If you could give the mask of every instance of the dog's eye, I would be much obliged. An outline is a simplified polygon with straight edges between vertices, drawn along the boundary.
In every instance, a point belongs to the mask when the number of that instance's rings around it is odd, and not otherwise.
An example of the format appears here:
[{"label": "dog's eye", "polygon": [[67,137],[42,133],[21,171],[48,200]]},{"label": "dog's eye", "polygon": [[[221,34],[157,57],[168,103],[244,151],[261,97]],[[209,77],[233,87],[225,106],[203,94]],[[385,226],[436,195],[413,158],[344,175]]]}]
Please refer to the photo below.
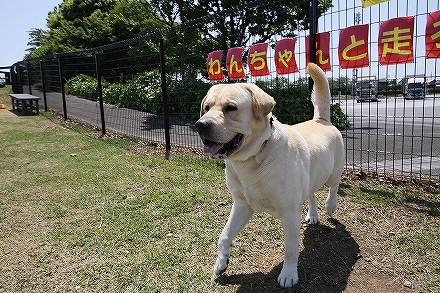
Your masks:
[{"label": "dog's eye", "polygon": [[226,112],[230,112],[238,110],[236,106],[232,105],[229,105],[225,107],[224,110]]},{"label": "dog's eye", "polygon": [[204,109],[206,113],[207,112],[208,112],[210,108],[209,105],[205,105]]}]

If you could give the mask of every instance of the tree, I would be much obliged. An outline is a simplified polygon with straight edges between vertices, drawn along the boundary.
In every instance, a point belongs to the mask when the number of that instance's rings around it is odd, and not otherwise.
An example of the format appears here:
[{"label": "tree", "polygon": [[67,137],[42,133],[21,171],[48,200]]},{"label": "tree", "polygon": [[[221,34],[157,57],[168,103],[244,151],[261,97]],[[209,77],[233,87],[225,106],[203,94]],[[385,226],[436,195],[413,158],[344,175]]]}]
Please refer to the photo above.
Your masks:
[{"label": "tree", "polygon": [[[303,30],[308,28],[309,20],[309,2],[300,0],[256,1],[230,0],[201,0],[197,1],[179,0],[137,0],[144,3],[151,3],[152,14],[158,17],[169,29],[169,39],[172,46],[168,46],[175,52],[168,55],[172,60],[168,62],[170,67],[178,69],[180,59],[181,77],[185,74],[194,77],[200,74],[207,76],[206,70],[200,70],[205,67],[206,54],[214,49],[220,49],[225,51],[233,47],[249,45],[250,40],[254,43],[265,42],[275,35],[286,37],[295,35],[297,30]],[[319,14],[331,7],[331,0],[320,0],[319,9]]]},{"label": "tree", "polygon": [[149,3],[133,0],[124,0],[120,1],[112,0],[97,0],[93,1],[81,0],[64,0],[61,4],[52,11],[48,13],[47,23],[48,29],[44,34],[38,35],[39,31],[31,31],[29,45],[30,45],[28,57],[39,57],[47,54],[93,48],[111,43],[136,37],[153,32],[163,27],[163,23],[158,21],[157,18],[151,15],[152,9],[147,7]]},{"label": "tree", "polygon": [[28,32],[29,34],[29,40],[27,44],[28,47],[29,45],[29,48],[25,50],[29,53],[26,55],[32,55],[37,54],[37,50],[46,42],[47,42],[47,33],[45,30],[38,28],[33,28]]},{"label": "tree", "polygon": [[[183,26],[196,24],[198,30],[202,32],[202,38],[214,40],[218,43],[219,48],[225,50],[232,47],[242,46],[248,43],[252,39],[254,43],[268,41],[273,35],[288,36],[294,36],[296,30],[303,30],[308,28],[309,20],[309,2],[300,0],[281,0],[276,2],[272,2],[232,0],[204,0],[196,1],[174,0],[151,0],[152,5],[157,15],[159,15],[164,23],[170,27],[174,27],[179,20]],[[319,6],[319,15],[331,6],[331,0],[321,0]],[[206,16],[213,16],[210,20],[196,22],[196,20]]]},{"label": "tree", "polygon": [[110,12],[110,20],[113,30],[113,42],[120,41],[149,34],[158,30],[164,28],[164,24],[160,21],[158,19],[151,8],[149,3],[135,0],[123,0],[117,2],[113,9]]},{"label": "tree", "polygon": [[351,95],[352,87],[352,83],[350,79],[346,77],[341,77],[337,78],[330,78],[329,81],[329,85],[331,92],[332,96],[345,95]]}]

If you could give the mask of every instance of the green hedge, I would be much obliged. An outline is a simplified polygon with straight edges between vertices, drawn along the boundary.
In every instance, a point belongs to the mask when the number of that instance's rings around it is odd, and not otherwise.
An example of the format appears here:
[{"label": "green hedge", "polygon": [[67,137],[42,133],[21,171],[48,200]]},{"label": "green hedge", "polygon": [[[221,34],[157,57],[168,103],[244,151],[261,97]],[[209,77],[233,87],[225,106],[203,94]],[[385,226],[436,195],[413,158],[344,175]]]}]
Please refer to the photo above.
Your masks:
[{"label": "green hedge", "polygon": [[76,76],[69,79],[65,84],[65,90],[66,94],[72,95],[95,101],[98,100],[97,85],[97,80],[90,76],[81,74]]},{"label": "green hedge", "polygon": [[281,122],[288,124],[296,124],[310,119],[313,115],[313,105],[310,99],[306,80],[302,79],[294,82],[289,82],[287,79],[281,78],[269,81],[258,81],[256,84],[275,99],[276,103],[273,113]]},{"label": "green hedge", "polygon": [[170,113],[179,115],[183,118],[192,120],[196,120],[199,118],[200,108],[200,104],[202,100],[211,86],[211,84],[202,81],[196,80],[187,80],[185,81],[179,81],[171,82],[170,85],[168,94],[169,108]]},{"label": "green hedge", "polygon": [[159,72],[153,71],[151,72],[146,72],[139,75],[134,78],[127,83],[123,84],[119,83],[107,84],[103,87],[103,102],[122,107],[139,110],[154,113],[159,113],[162,109],[161,85]]},{"label": "green hedge", "polygon": [[[256,82],[259,86],[274,98],[277,103],[273,112],[278,119],[284,123],[290,124],[294,124],[306,121],[313,117],[313,105],[310,99],[310,95],[307,80],[305,79],[300,79],[294,82],[290,82],[286,79],[282,78],[277,78],[275,82],[271,81],[267,82]],[[350,129],[351,125],[346,114],[344,114],[339,104],[333,104],[331,107],[331,122],[340,130]]]},{"label": "green hedge", "polygon": [[[119,107],[123,107],[156,113],[161,111],[162,105],[160,82],[160,78],[158,72],[146,72],[137,76],[127,83],[126,84],[118,83],[110,83],[102,80],[103,99],[105,103],[111,104]],[[98,99],[97,84],[97,80],[93,77],[81,74],[70,79],[66,82],[65,87],[66,94],[72,95],[86,99],[95,101]]]},{"label": "green hedge", "polygon": [[[153,71],[140,74],[125,84],[119,83],[110,83],[103,80],[103,98],[104,102],[112,105],[159,114],[163,112],[160,75],[158,71]],[[313,106],[311,102],[306,79],[301,79],[295,82],[290,82],[282,77],[271,81],[257,82],[259,86],[275,99],[277,104],[273,112],[276,117],[284,123],[294,124],[309,120],[313,115]],[[168,94],[169,114],[190,120],[197,120],[199,116],[200,103],[212,84],[197,80],[173,81],[167,80]],[[84,75],[77,75],[66,82],[66,93],[72,95],[96,101],[98,97],[97,90],[97,82],[95,78]],[[331,108],[332,123],[341,130],[349,129],[351,126],[347,117],[343,112],[338,104],[333,104]]]}]

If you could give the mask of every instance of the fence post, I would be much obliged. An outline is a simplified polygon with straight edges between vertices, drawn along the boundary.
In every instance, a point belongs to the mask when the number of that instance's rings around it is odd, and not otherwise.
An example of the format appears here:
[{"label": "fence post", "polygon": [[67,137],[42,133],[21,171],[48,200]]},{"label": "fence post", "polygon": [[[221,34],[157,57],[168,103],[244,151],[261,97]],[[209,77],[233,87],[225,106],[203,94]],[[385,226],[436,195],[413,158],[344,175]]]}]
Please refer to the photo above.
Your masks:
[{"label": "fence post", "polygon": [[57,57],[58,61],[59,76],[61,89],[62,98],[63,106],[63,110],[64,120],[67,120],[67,109],[65,93],[64,84],[64,79],[63,74],[61,57]]},{"label": "fence post", "polygon": [[165,65],[165,58],[164,49],[163,38],[159,38],[160,60],[161,83],[163,103],[164,121],[165,134],[166,148],[166,152],[165,157],[168,161],[170,154],[171,145],[170,138],[170,131],[169,116],[168,99],[166,82]]},{"label": "fence post", "polygon": [[44,108],[46,112],[48,111],[47,102],[46,90],[45,77],[44,71],[43,60],[39,60],[40,73],[42,85],[43,95],[44,104]]},{"label": "fence post", "polygon": [[32,95],[31,80],[31,67],[30,62],[26,62],[26,66],[27,76],[28,84],[29,94]]},{"label": "fence post", "polygon": [[[310,60],[307,60],[307,62],[311,62],[316,63],[316,38],[318,23],[318,18],[317,14],[318,8],[318,0],[311,0],[310,2],[309,17],[310,21],[309,28],[309,42]],[[308,84],[310,93],[312,93],[314,84],[313,79],[309,76],[308,80]],[[310,107],[309,112],[310,110],[309,116],[312,117],[314,112],[313,107]]]},{"label": "fence post", "polygon": [[22,69],[22,65],[19,63],[17,63],[18,68],[17,68],[18,73],[19,85],[19,93],[23,93],[23,86]]},{"label": "fence post", "polygon": [[[318,10],[318,0],[311,0],[310,2],[309,17],[310,21],[309,28],[309,42],[310,60],[307,61],[310,62],[316,63],[316,38],[318,22],[317,12]],[[309,86],[310,92],[312,91],[313,87],[313,80],[310,76],[309,79]]]},{"label": "fence post", "polygon": [[100,107],[101,125],[101,135],[104,136],[106,132],[105,119],[103,102],[102,85],[101,70],[101,66],[99,56],[97,52],[95,52],[95,60],[96,72],[97,86],[99,102]]}]

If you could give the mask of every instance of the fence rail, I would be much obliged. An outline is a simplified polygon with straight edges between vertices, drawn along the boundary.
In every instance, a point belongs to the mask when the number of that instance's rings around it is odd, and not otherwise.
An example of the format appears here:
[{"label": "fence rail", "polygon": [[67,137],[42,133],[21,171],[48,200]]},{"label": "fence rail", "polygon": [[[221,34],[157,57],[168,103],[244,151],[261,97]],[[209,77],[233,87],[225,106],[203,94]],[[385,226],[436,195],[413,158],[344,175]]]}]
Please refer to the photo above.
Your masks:
[{"label": "fence rail", "polygon": [[[360,7],[360,1],[348,0],[344,1],[333,1],[333,7],[317,18],[316,0],[297,3],[313,20],[306,31],[302,26],[296,32],[295,56],[299,72],[286,75],[277,75],[274,63],[273,47],[282,37],[274,35],[265,41],[269,44],[268,60],[270,74],[262,77],[252,77],[246,68],[246,81],[259,83],[269,89],[277,102],[275,114],[282,121],[301,121],[310,116],[308,112],[299,113],[298,108],[307,109],[308,93],[297,90],[306,78],[306,36],[312,36],[308,42],[314,44],[313,35],[318,32],[330,32],[329,54],[330,70],[328,74],[334,101],[348,118],[351,128],[341,130],[345,141],[347,168],[354,168],[398,178],[402,175],[419,179],[438,180],[440,176],[440,92],[434,85],[422,100],[406,100],[404,90],[400,82],[412,77],[423,77],[425,81],[440,80],[440,67],[438,59],[427,59],[425,52],[425,24],[430,13],[440,9],[438,1],[420,1],[415,4],[411,1],[394,0],[364,9]],[[200,24],[210,24],[226,17],[232,19],[246,9],[264,9],[266,5],[278,5],[261,1],[252,1],[249,5],[232,8],[220,15],[213,15],[176,27],[172,30],[83,51],[62,53],[18,62],[11,68],[14,92],[32,94],[43,98],[45,108],[62,113],[65,118],[74,117],[100,128],[103,133],[108,129],[143,139],[166,144],[168,152],[172,145],[201,147],[201,143],[192,126],[198,114],[200,102],[210,85],[206,77],[205,61],[209,52],[228,48],[201,47],[196,51],[188,50],[178,38],[193,38]],[[401,16],[414,16],[414,62],[385,66],[379,64],[378,37],[382,21]],[[354,69],[342,69],[338,59],[338,44],[341,30],[357,24],[369,24],[369,67]],[[375,81],[379,102],[356,103],[362,94],[362,86],[358,83],[368,78]],[[244,48],[245,53],[253,43],[261,41],[261,36],[252,36]]]}]

